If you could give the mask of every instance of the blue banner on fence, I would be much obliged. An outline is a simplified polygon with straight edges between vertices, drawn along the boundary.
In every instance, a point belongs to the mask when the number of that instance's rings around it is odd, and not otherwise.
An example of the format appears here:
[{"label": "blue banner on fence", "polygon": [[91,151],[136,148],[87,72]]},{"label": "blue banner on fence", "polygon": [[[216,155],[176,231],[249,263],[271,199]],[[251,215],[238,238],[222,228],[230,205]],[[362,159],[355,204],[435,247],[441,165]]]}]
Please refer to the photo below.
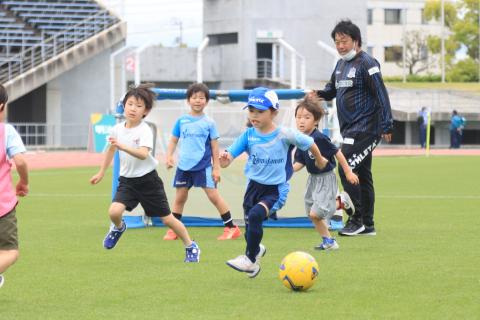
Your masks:
[{"label": "blue banner on fence", "polygon": [[111,130],[116,123],[116,118],[112,115],[96,113],[90,115],[90,120],[92,131],[93,141],[93,151],[99,153],[104,152],[107,146],[107,139],[109,135]]}]

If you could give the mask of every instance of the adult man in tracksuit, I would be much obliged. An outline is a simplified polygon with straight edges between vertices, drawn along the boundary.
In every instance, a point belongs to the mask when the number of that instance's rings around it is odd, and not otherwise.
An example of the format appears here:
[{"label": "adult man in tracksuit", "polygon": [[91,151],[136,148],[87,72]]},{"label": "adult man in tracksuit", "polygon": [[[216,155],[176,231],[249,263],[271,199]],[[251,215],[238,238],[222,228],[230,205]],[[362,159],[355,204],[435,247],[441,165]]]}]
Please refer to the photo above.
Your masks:
[{"label": "adult man in tracksuit", "polygon": [[317,95],[324,100],[330,100],[336,98],[338,116],[343,142],[341,149],[353,171],[359,176],[360,184],[356,186],[348,183],[340,166],[339,172],[344,190],[349,194],[355,207],[355,211],[339,234],[345,236],[351,236],[359,234],[376,235],[373,218],[375,195],[371,170],[372,160],[372,153],[382,137],[386,142],[390,142],[393,123],[389,98],[380,71],[379,63],[373,58],[361,50],[361,34],[359,28],[347,19],[338,23],[333,30],[331,34],[341,58],[337,63],[330,80],[323,90],[316,91]]}]

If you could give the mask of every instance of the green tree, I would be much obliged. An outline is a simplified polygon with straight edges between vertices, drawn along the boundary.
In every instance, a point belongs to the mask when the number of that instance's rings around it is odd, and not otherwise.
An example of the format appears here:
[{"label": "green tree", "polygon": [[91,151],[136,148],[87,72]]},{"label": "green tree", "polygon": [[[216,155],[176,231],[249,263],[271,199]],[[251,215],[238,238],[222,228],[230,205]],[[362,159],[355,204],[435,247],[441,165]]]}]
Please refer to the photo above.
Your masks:
[{"label": "green tree", "polygon": [[478,70],[476,62],[472,58],[468,57],[466,59],[458,61],[457,63],[450,68],[446,75],[447,81],[452,82],[478,82]]},{"label": "green tree", "polygon": [[[450,1],[444,1],[445,26],[449,31],[449,35],[445,41],[445,48],[446,54],[445,59],[448,73],[450,72],[449,80],[462,78],[465,81],[472,81],[472,71],[479,68],[475,64],[475,59],[479,64],[479,48],[479,4],[480,0],[461,0],[455,3]],[[430,20],[434,19],[440,22],[441,16],[441,0],[428,0],[425,5],[424,12],[425,19]],[[429,36],[427,39],[428,48],[434,53],[438,54],[441,50],[441,40],[439,36]],[[455,62],[455,54],[463,46],[467,48],[467,53],[471,60],[463,62],[458,66],[455,65],[461,62]],[[463,77],[459,76],[459,71],[468,73]]]},{"label": "green tree", "polygon": [[[424,16],[426,20],[434,20],[441,21],[441,0],[428,0],[425,5],[424,12]],[[444,1],[445,25],[445,29],[452,30],[453,26],[457,23],[458,15],[457,7],[452,2]],[[445,59],[447,65],[451,64],[456,52],[461,48],[461,44],[451,34],[445,41],[445,50],[446,54]],[[441,54],[441,40],[440,36],[429,35],[427,39],[429,50],[436,54]]]},{"label": "green tree", "polygon": [[463,13],[461,19],[457,19],[452,29],[454,37],[458,42],[464,45],[467,49],[467,54],[473,59],[479,59],[479,30],[480,0],[463,0],[458,4],[459,8],[459,12]]},{"label": "green tree", "polygon": [[[433,60],[429,61],[428,58],[428,45],[427,36],[421,32],[416,30],[412,30],[405,33],[405,39],[402,41],[405,41],[405,64],[409,71],[409,75],[416,74],[426,70],[433,65],[434,61]],[[403,67],[403,61],[396,62],[398,67]]]}]

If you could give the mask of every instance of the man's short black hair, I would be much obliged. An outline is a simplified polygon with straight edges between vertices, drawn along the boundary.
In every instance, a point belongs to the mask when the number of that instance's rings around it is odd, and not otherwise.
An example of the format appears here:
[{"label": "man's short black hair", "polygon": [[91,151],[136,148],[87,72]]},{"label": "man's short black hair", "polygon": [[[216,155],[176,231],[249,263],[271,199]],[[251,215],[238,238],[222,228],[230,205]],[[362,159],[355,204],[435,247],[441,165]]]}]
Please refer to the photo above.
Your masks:
[{"label": "man's short black hair", "polygon": [[349,20],[343,20],[338,23],[337,24],[332,31],[331,36],[334,41],[335,39],[335,35],[338,34],[343,34],[347,35],[351,37],[354,42],[355,40],[360,48],[362,44],[360,28],[356,25]]}]

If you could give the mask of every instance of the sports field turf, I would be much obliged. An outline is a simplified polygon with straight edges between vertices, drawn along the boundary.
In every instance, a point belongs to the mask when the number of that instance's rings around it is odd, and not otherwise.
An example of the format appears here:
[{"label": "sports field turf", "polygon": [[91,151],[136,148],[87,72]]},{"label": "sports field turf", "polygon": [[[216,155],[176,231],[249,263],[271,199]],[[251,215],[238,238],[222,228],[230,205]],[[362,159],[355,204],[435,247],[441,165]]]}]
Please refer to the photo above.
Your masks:
[{"label": "sports field turf", "polygon": [[[98,186],[90,186],[87,181],[97,168],[83,168],[36,171],[31,172],[31,193],[17,208],[21,246],[21,258],[6,274],[5,286],[0,289],[0,319],[289,319],[480,319],[480,169],[480,157],[396,157],[374,159],[374,175],[377,193],[376,218],[378,235],[374,237],[339,238],[340,250],[333,252],[319,252],[311,249],[319,240],[313,229],[266,229],[263,242],[267,247],[267,254],[262,261],[262,270],[257,278],[251,279],[227,267],[225,261],[242,253],[244,249],[243,239],[221,243],[215,239],[221,232],[221,228],[191,228],[190,232],[202,248],[201,262],[197,264],[183,264],[184,253],[181,242],[161,241],[165,228],[130,229],[122,238],[114,250],[108,251],[102,248],[102,241],[108,227],[106,210],[109,204],[110,184],[108,177]],[[283,256],[296,249],[311,253],[320,265],[319,279],[312,289],[305,293],[289,292],[278,279],[278,266]],[[241,199],[244,182],[240,179],[241,163],[223,172],[224,181],[220,191],[231,205],[236,218],[240,218]],[[291,196],[284,212],[290,215],[301,215],[303,211],[302,197],[305,174],[294,177]],[[216,213],[205,197],[195,192],[188,203],[187,212]],[[173,188],[169,187],[173,172],[161,171],[172,201]]]}]

